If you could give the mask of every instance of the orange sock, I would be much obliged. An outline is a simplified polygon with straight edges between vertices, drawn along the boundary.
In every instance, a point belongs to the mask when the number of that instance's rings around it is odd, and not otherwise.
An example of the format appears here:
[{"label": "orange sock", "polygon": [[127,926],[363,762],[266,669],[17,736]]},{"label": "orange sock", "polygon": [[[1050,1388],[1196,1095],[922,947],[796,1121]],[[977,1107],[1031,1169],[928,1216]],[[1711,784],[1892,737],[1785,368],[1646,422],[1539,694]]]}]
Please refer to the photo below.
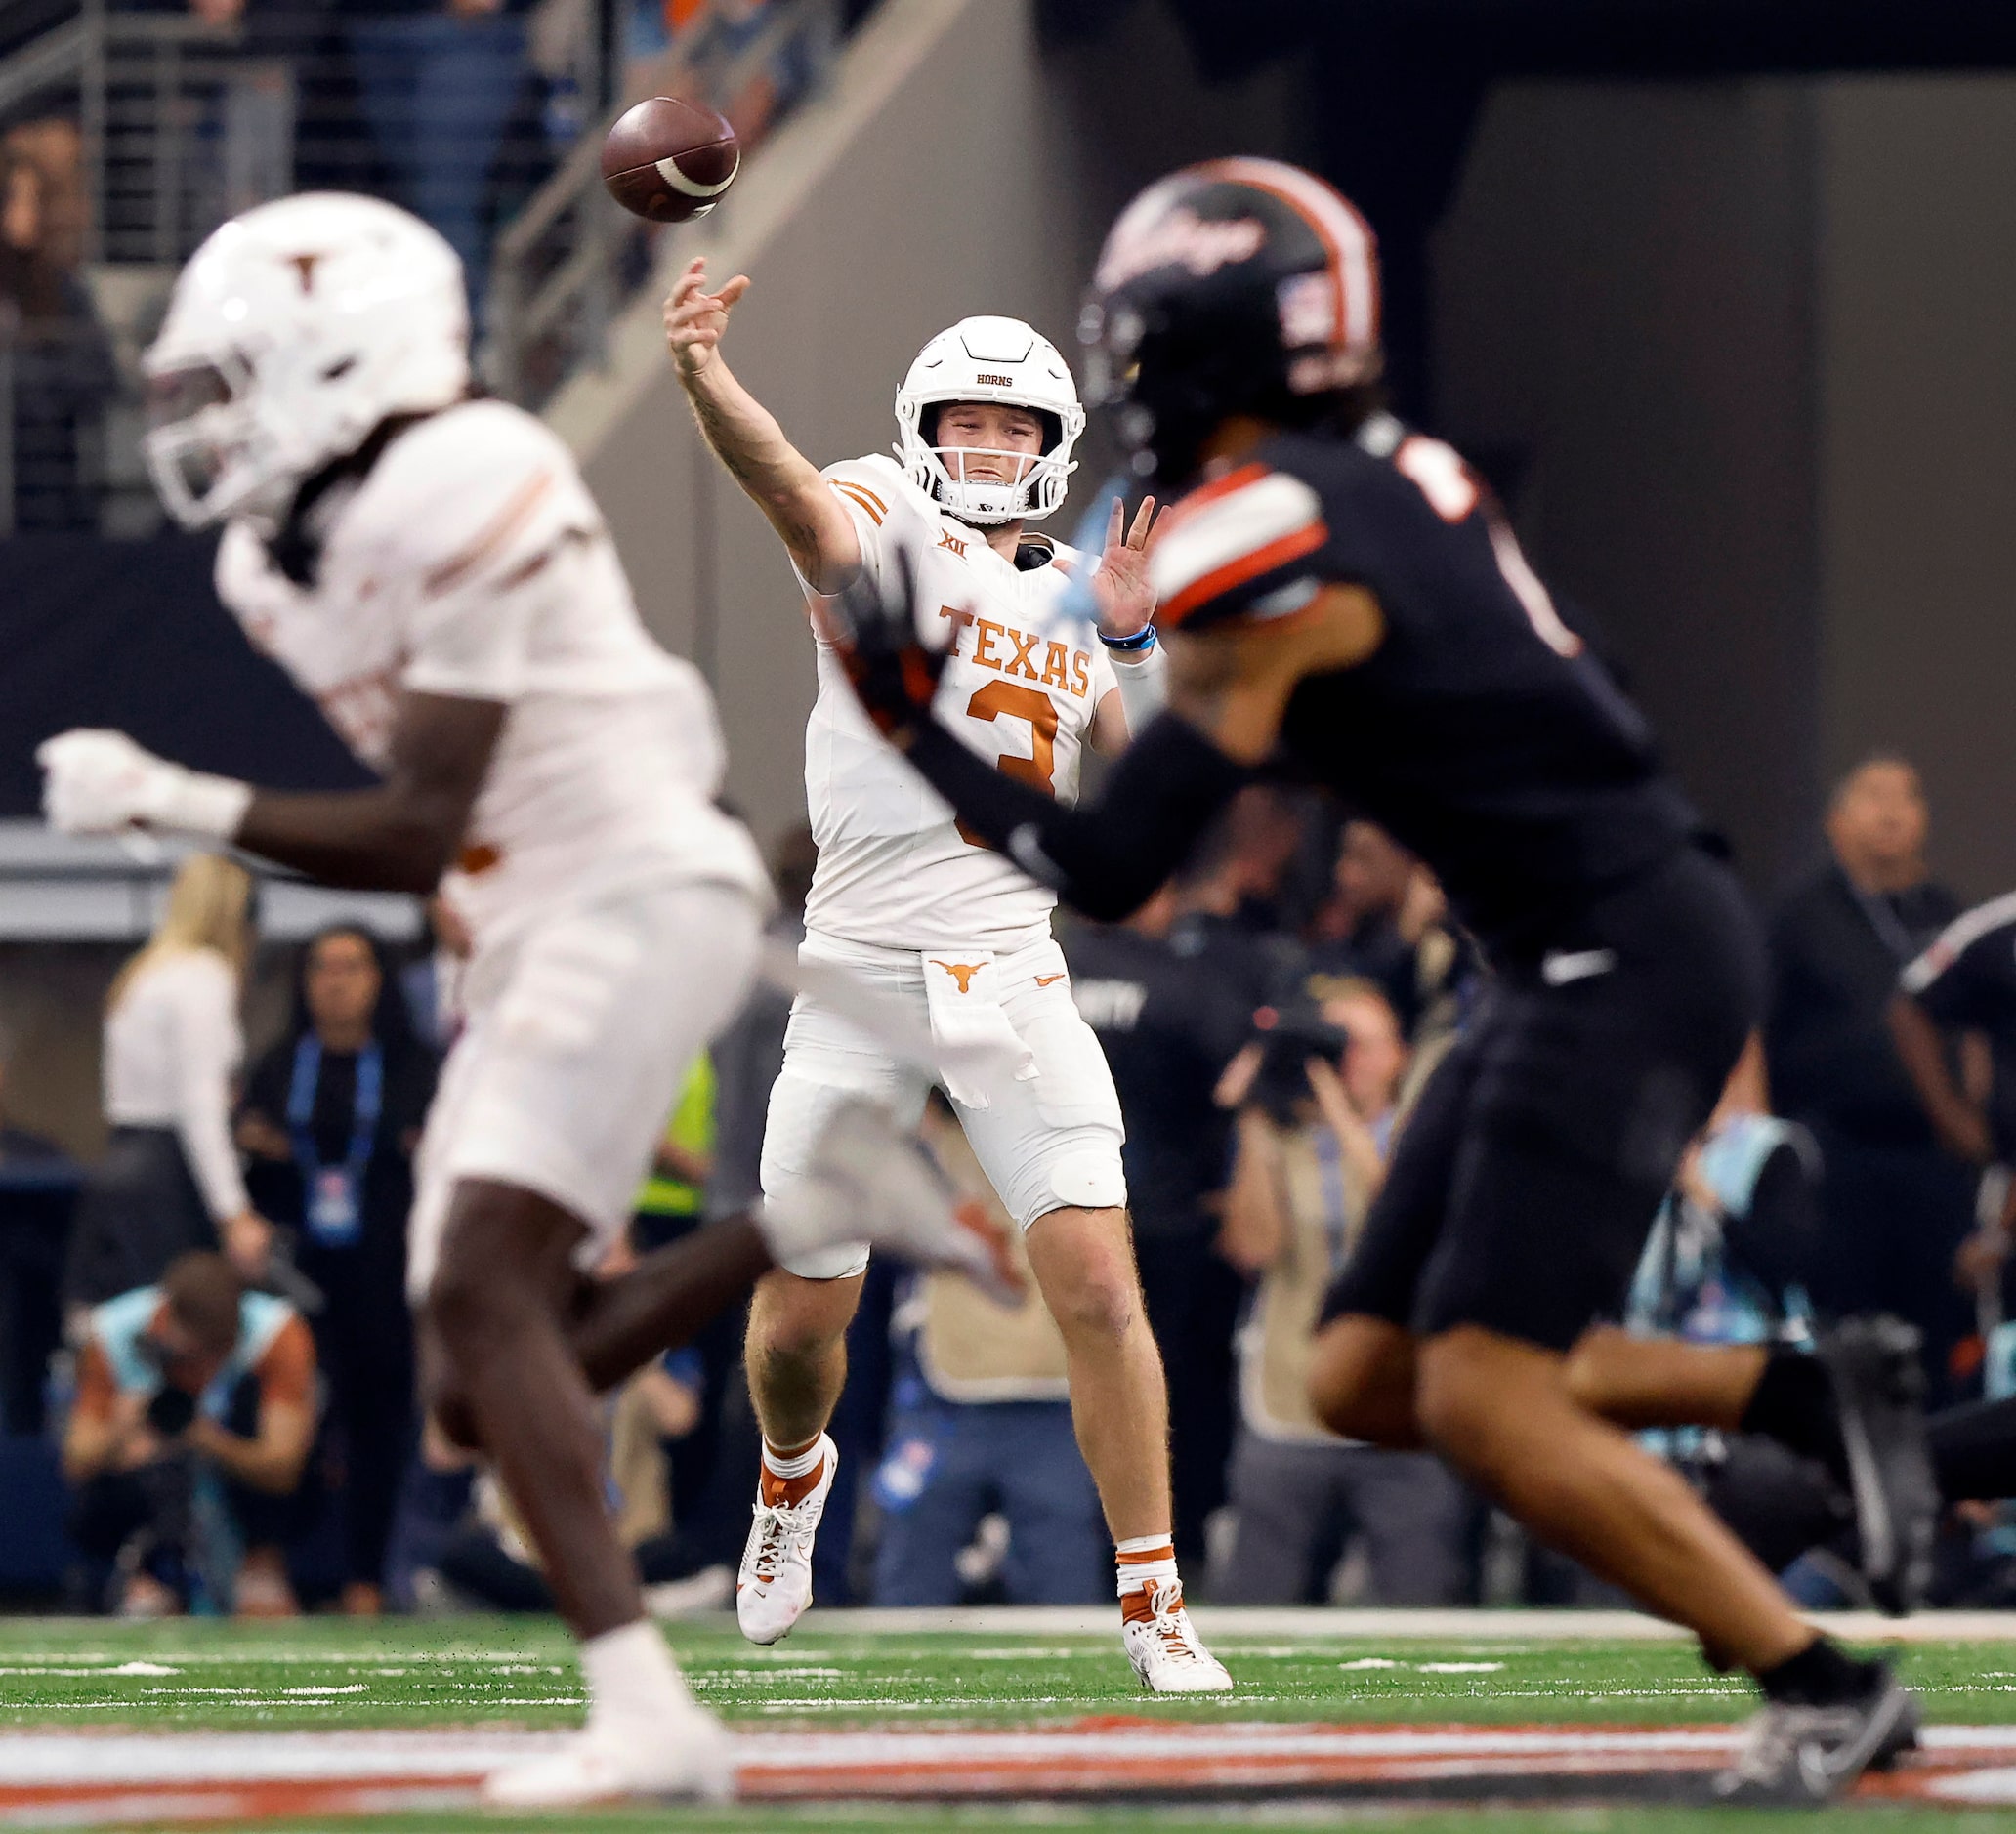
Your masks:
[{"label": "orange sock", "polygon": [[763,1445],[759,1484],[760,1499],[768,1507],[790,1506],[804,1501],[819,1485],[824,1474],[824,1458],[819,1454],[819,1440],[816,1439],[796,1453],[786,1454],[776,1451],[766,1439]]},{"label": "orange sock", "polygon": [[1122,1541],[1116,1545],[1117,1583],[1123,1622],[1146,1621],[1154,1616],[1152,1598],[1157,1586],[1165,1582],[1175,1582],[1180,1590],[1180,1579],[1170,1537],[1150,1535]]}]

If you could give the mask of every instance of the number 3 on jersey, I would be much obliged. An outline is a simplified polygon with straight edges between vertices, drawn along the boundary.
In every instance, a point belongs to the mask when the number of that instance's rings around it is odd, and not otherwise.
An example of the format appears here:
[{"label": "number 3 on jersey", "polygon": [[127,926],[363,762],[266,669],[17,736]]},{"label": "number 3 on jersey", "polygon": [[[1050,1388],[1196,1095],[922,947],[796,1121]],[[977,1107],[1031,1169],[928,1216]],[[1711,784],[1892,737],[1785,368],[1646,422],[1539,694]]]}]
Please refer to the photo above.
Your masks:
[{"label": "number 3 on jersey", "polygon": [[[1052,796],[1055,740],[1060,722],[1059,710],[1049,696],[1038,689],[1004,681],[989,682],[975,692],[964,709],[968,717],[990,723],[1004,716],[1028,721],[1031,734],[1031,757],[1024,758],[1010,755],[999,758],[996,766],[1004,774]],[[963,820],[955,824],[962,839],[975,846],[987,845],[981,836],[969,830]]]},{"label": "number 3 on jersey", "polygon": [[1454,449],[1438,440],[1414,434],[1404,440],[1393,457],[1394,467],[1414,483],[1440,518],[1452,525],[1463,521],[1482,504],[1486,527],[1499,570],[1542,642],[1562,657],[1572,658],[1581,652],[1582,641],[1564,624],[1546,589],[1532,569],[1493,500],[1485,497],[1464,460]]}]

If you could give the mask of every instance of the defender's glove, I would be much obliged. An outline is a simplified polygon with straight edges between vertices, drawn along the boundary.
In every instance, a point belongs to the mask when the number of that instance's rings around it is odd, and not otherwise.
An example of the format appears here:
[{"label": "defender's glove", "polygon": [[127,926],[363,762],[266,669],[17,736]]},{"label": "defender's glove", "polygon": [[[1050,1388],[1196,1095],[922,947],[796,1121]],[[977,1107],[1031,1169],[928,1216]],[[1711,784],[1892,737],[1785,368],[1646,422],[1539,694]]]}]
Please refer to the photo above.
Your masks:
[{"label": "defender's glove", "polygon": [[831,608],[832,626],[844,668],[863,708],[882,734],[901,749],[908,750],[929,719],[939,681],[951,651],[928,648],[917,634],[915,568],[907,550],[898,549],[893,578],[879,586],[864,569],[838,597]]},{"label": "defender's glove", "polygon": [[44,742],[35,754],[44,771],[43,809],[51,827],[68,834],[113,834],[137,824],[227,841],[235,835],[253,794],[248,784],[196,772],[155,757],[121,732],[105,729],[73,729]]}]

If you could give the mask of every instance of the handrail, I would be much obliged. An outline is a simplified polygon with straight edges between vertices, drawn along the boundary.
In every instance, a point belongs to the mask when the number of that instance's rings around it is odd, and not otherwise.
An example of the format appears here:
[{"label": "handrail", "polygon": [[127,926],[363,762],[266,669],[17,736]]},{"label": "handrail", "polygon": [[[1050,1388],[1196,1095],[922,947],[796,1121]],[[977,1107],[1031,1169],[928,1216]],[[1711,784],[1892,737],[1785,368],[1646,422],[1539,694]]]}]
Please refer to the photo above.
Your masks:
[{"label": "handrail", "polygon": [[[570,362],[599,362],[622,292],[616,267],[634,249],[636,229],[603,196],[600,160],[603,139],[623,110],[650,94],[708,92],[717,100],[731,99],[754,81],[768,63],[802,34],[810,43],[815,86],[828,67],[837,34],[836,0],[779,0],[760,30],[722,63],[707,65],[705,36],[684,39],[625,90],[622,100],[588,130],[497,237],[492,253],[491,327],[483,364],[488,382],[508,399],[534,406],[531,356],[540,340],[561,329],[576,334]],[[573,238],[567,239],[565,222],[573,213]],[[552,266],[540,271],[541,253],[548,254]],[[549,251],[549,237],[567,244]]]},{"label": "handrail", "polygon": [[[74,90],[91,202],[86,224],[85,258],[94,262],[105,258],[112,162],[145,138],[155,195],[153,213],[144,229],[125,231],[129,241],[146,243],[145,259],[173,264],[189,251],[184,228],[188,127],[179,102],[189,86],[224,82],[244,62],[236,57],[246,41],[239,23],[212,24],[190,15],[112,12],[103,0],[86,0],[78,17],[48,31],[0,64],[0,116],[51,90]],[[115,112],[113,92],[127,87],[152,93],[153,109],[136,129],[129,111]]]},{"label": "handrail", "polygon": [[0,113],[7,112],[43,90],[56,86],[82,70],[91,28],[82,17],[54,28],[0,63]]}]

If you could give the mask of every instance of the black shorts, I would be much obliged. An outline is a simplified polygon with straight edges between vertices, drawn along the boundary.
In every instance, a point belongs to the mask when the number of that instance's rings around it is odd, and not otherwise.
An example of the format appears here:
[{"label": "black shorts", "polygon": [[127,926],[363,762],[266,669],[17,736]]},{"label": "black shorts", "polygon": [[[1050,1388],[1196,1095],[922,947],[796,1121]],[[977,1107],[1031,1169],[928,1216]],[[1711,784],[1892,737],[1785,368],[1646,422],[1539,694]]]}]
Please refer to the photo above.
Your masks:
[{"label": "black shorts", "polygon": [[1595,1320],[1618,1312],[1657,1211],[1687,1143],[1706,1120],[1761,1009],[1762,944],[1743,895],[1727,868],[1691,848],[1598,898],[1540,958],[1504,967],[1473,1026],[1434,1073],[1406,1128],[1354,1255],[1326,1296],[1323,1319],[1367,1313],[1427,1337],[1466,1323],[1564,1351]]}]

